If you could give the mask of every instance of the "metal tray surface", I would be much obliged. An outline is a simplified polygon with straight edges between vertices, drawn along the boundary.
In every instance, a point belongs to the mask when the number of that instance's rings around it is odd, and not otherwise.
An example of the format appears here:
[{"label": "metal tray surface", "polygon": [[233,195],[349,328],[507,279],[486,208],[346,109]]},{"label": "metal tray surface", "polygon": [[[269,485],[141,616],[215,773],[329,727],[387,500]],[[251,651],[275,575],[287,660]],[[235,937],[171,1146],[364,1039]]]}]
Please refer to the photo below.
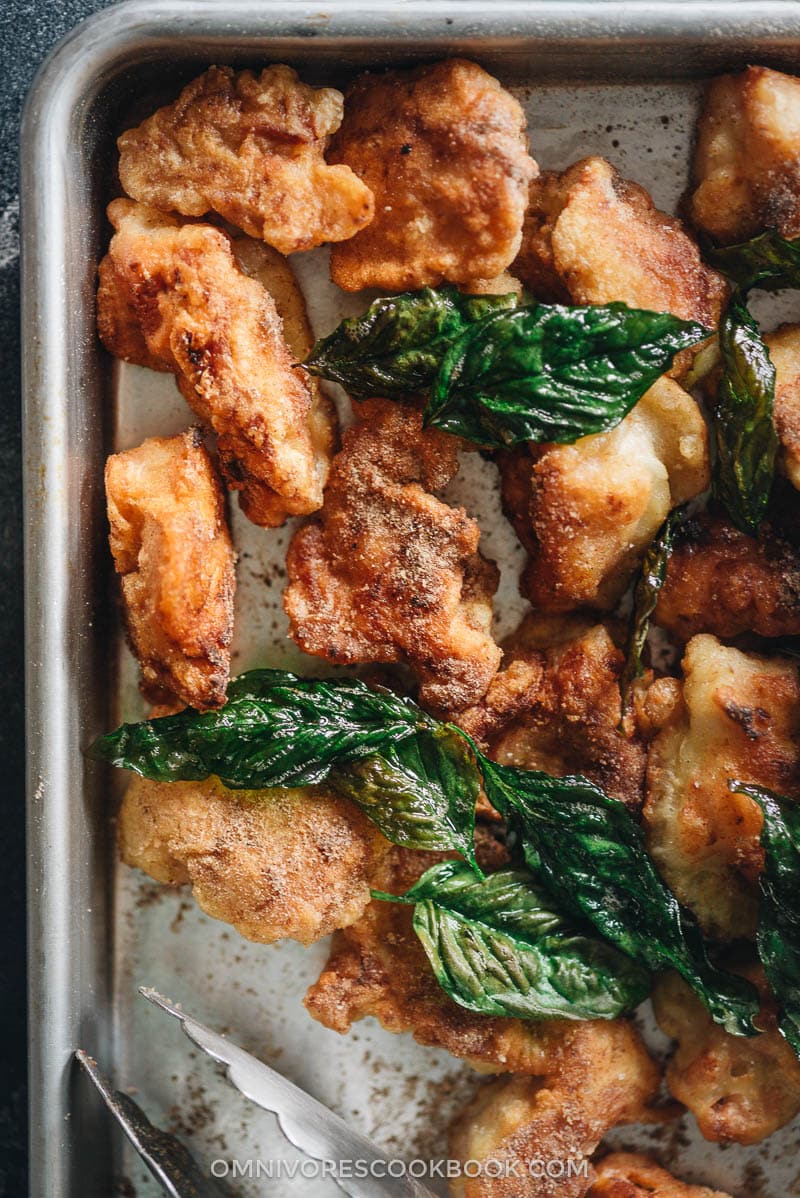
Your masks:
[{"label": "metal tray surface", "polygon": [[[446,1123],[475,1087],[475,1075],[450,1057],[388,1034],[368,1020],[343,1039],[310,1021],[300,1000],[325,958],[326,946],[258,946],[202,914],[184,891],[167,891],[115,863],[112,819],[120,781],[85,763],[80,749],[113,720],[141,715],[134,663],[121,641],[113,603],[102,488],[105,453],[186,426],[190,419],[171,378],[108,363],[94,335],[94,276],[107,231],[104,220],[116,134],[144,99],[167,97],[204,64],[290,62],[311,81],[341,82],[355,69],[462,54],[475,58],[515,89],[527,110],[534,154],[543,167],[562,167],[588,152],[602,153],[651,191],[660,207],[673,210],[686,184],[688,152],[702,77],[753,61],[797,71],[800,42],[800,3],[685,0],[655,4],[604,2],[373,2],[368,13],[343,0],[324,6],[222,0],[130,1],[90,19],[61,44],[43,67],[28,100],[23,127],[23,289],[26,485],[32,1172],[31,1198],[158,1194],[70,1065],[71,1050],[80,1045],[94,1052],[120,1085],[136,1086],[149,1116],[176,1129],[204,1162],[297,1160],[270,1117],[244,1103],[161,1015],[135,997],[137,984],[153,984],[260,1055],[404,1159],[444,1156]],[[708,1146],[687,1120],[664,1131],[620,1130],[612,1143],[652,1150],[681,1174],[747,1198],[800,1195],[797,1123],[755,1150]],[[287,639],[280,602],[283,556],[291,527],[269,534],[249,524],[234,506],[234,534],[240,554],[234,669],[265,663],[315,670]],[[492,466],[468,455],[451,493],[482,521],[485,551],[503,562],[497,633],[510,631],[522,610],[515,585],[522,552],[492,497]],[[324,249],[294,258],[318,336],[364,302],[340,294],[328,282]],[[331,1181],[240,1179],[230,1185],[237,1195],[323,1198],[340,1192]],[[798,313],[770,299],[766,319],[798,318]]]}]

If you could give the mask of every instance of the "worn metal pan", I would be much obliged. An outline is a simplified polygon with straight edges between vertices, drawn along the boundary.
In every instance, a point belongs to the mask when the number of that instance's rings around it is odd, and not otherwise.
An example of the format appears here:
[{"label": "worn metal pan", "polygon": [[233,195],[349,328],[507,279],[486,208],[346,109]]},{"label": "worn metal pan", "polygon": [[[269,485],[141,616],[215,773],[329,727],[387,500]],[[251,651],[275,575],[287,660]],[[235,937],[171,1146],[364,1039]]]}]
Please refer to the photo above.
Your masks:
[{"label": "worn metal pan", "polygon": [[[800,60],[800,4],[790,0],[691,0],[657,3],[424,0],[285,4],[274,0],[132,0],[91,18],[63,41],[42,67],[26,104],[22,143],[30,943],[31,1195],[35,1198],[108,1198],[126,1164],[100,1114],[70,1068],[70,1050],[82,1043],[116,1069],[116,1084],[139,1083],[154,1118],[170,1116],[202,1156],[279,1151],[270,1125],[253,1124],[200,1065],[181,1061],[175,1046],[132,1001],[136,982],[149,983],[188,1001],[209,1024],[235,1026],[241,1041],[385,1143],[432,1152],[449,1102],[465,1092],[463,1074],[451,1061],[366,1028],[348,1045],[308,1022],[298,1002],[324,951],[244,945],[171,894],[156,900],[153,889],[114,868],[108,776],[84,762],[81,747],[135,701],[109,594],[102,488],[103,455],[114,445],[185,419],[164,379],[150,391],[136,371],[112,371],[94,336],[94,275],[103,237],[115,133],[144,96],[169,94],[203,64],[290,62],[312,81],[338,82],[358,68],[462,54],[475,58],[519,90],[529,107],[536,157],[555,167],[594,149],[616,159],[629,175],[652,187],[660,204],[672,205],[681,190],[698,79],[752,60],[796,71]],[[288,661],[279,623],[279,588],[264,571],[283,546],[258,547],[239,587],[258,620],[255,642],[239,644],[239,667],[254,655]],[[684,1148],[692,1172],[749,1198],[757,1191],[743,1153]],[[788,1131],[759,1156],[767,1195],[800,1192],[787,1157],[796,1139]],[[310,1195],[334,1190],[242,1179],[237,1192]],[[318,333],[335,315],[323,289],[312,289]],[[319,277],[319,262],[300,265],[304,283]],[[479,495],[486,482],[475,476],[462,485]],[[135,1177],[136,1194],[152,1193]]]}]

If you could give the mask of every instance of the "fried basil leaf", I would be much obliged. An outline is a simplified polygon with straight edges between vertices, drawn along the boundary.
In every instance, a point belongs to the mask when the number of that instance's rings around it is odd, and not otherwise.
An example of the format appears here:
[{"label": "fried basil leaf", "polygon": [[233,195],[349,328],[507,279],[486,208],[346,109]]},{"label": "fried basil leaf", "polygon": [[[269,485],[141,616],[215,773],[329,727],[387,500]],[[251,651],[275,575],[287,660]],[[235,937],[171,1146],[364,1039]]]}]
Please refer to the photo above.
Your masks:
[{"label": "fried basil leaf", "polygon": [[720,323],[719,335],[722,363],[722,372],[712,416],[717,453],[712,486],[714,495],[724,508],[734,525],[742,532],[755,536],[765,514],[773,484],[778,443],[773,416],[775,381],[775,369],[755,321],[748,311],[741,294],[735,292]]},{"label": "fried basil leaf", "polygon": [[413,925],[441,986],[459,1005],[480,1013],[529,1019],[613,1019],[631,1010],[649,995],[650,974],[598,937],[586,925],[564,917],[533,874],[523,869],[497,871],[480,882],[463,862],[447,861],[430,868],[409,892],[399,898],[378,893],[374,897],[414,904]]},{"label": "fried basil leaf", "polygon": [[644,556],[634,591],[625,665],[620,679],[621,707],[624,715],[632,682],[643,675],[642,654],[649,630],[651,618],[656,606],[659,593],[665,580],[675,531],[685,517],[686,509],[684,504],[670,512]]},{"label": "fried basil leaf", "polygon": [[722,247],[705,247],[705,256],[710,263],[727,276],[743,291],[755,288],[770,291],[800,287],[800,240],[787,240],[773,228],[746,242]]},{"label": "fried basil leaf", "polygon": [[659,877],[645,847],[642,831],[621,802],[608,796],[588,780],[580,776],[555,778],[543,773],[502,766],[481,757],[480,762],[486,793],[492,805],[515,822],[524,841],[530,844],[548,890],[565,911],[589,920],[606,939],[646,968],[655,971],[673,969],[680,973],[702,1000],[714,1020],[732,1034],[754,1035],[753,1020],[760,1008],[755,988],[746,980],[717,969],[708,958],[700,931]]},{"label": "fried basil leaf", "polygon": [[648,388],[669,368],[676,354],[710,335],[699,323],[682,321],[671,314],[632,309],[623,304],[583,307],[536,305],[491,315],[465,332],[447,353],[432,388],[426,415],[427,423],[488,447],[505,447],[528,441],[570,443],[585,435],[606,431],[618,425]]},{"label": "fried basil leaf", "polygon": [[89,755],[159,781],[200,780],[214,775],[231,789],[262,789],[311,785],[327,782],[358,804],[392,842],[419,849],[456,849],[474,863],[473,834],[478,775],[465,743],[446,725],[440,724],[409,700],[382,689],[370,689],[358,680],[304,680],[284,671],[262,669],[243,674],[229,685],[226,706],[203,714],[189,708],[175,715],[128,724],[96,740]]},{"label": "fried basil leaf", "polygon": [[764,818],[760,841],[765,854],[764,867],[759,879],[760,897],[757,949],[770,987],[781,1009],[780,1030],[800,1057],[800,804],[756,786],[731,780],[729,787],[735,792],[745,794],[757,802],[762,810]]},{"label": "fried basil leaf", "polygon": [[466,329],[489,314],[518,306],[519,299],[516,294],[476,296],[464,295],[453,286],[434,290],[430,288],[375,300],[362,315],[344,320],[331,335],[317,341],[303,366],[311,373],[340,384],[355,398],[384,397],[398,399],[428,390],[448,349]]}]

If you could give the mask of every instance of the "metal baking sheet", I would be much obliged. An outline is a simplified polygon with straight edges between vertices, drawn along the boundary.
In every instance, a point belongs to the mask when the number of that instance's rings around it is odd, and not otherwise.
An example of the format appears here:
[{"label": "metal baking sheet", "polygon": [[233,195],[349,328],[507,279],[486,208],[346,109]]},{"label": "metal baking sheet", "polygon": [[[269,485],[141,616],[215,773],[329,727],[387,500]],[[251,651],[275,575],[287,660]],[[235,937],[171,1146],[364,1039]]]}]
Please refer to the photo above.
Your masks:
[{"label": "metal baking sheet", "polygon": [[[102,496],[102,464],[107,451],[186,426],[189,417],[171,379],[131,367],[110,367],[94,339],[94,270],[108,232],[103,220],[116,131],[148,97],[166,97],[210,61],[252,65],[289,61],[313,82],[343,82],[355,68],[462,54],[475,58],[513,88],[527,109],[534,155],[543,166],[563,167],[586,153],[601,153],[650,190],[660,206],[673,211],[685,184],[700,78],[753,61],[797,71],[800,4],[787,0],[764,3],[590,3],[374,2],[367,14],[343,0],[328,6],[211,0],[131,1],[91,19],[62,44],[44,67],[27,104],[23,140],[23,194],[29,759],[32,1198],[89,1198],[116,1193],[151,1197],[158,1192],[126,1151],[70,1066],[70,1051],[79,1044],[95,1052],[119,1084],[135,1087],[151,1118],[174,1127],[204,1162],[297,1160],[270,1118],[244,1103],[163,1017],[135,996],[137,984],[153,984],[287,1074],[399,1156],[426,1159],[443,1155],[447,1122],[476,1085],[475,1075],[450,1058],[364,1022],[344,1039],[309,1020],[300,999],[325,959],[326,946],[254,946],[200,912],[184,891],[168,891],[115,864],[112,821],[117,781],[84,762],[80,748],[118,716],[141,714],[133,662],[121,643],[113,603]],[[800,1195],[797,1124],[754,1150],[708,1146],[687,1121],[658,1133],[623,1128],[612,1142],[652,1149],[680,1173],[746,1198]],[[235,670],[259,663],[315,669],[287,640],[280,603],[284,553],[291,527],[272,533],[254,528],[234,509],[234,533],[240,554]],[[485,550],[504,565],[497,610],[499,635],[513,627],[522,609],[515,590],[521,552],[489,487],[494,467],[469,454],[449,493],[482,521]],[[361,304],[328,283],[324,249],[294,258],[318,336]],[[322,1198],[339,1192],[331,1181],[261,1175],[229,1182],[237,1195]]]}]

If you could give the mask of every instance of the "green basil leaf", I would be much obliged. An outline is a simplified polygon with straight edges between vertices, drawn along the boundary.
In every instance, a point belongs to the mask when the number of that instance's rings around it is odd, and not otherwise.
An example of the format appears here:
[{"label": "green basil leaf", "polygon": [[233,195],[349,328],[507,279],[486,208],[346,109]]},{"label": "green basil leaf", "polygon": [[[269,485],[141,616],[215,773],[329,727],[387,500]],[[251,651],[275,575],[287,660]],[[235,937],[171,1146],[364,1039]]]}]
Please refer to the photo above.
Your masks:
[{"label": "green basil leaf", "polygon": [[732,791],[744,794],[756,801],[762,809],[764,820],[760,839],[765,855],[764,867],[759,879],[760,897],[757,948],[770,987],[781,1009],[780,1030],[800,1057],[800,805],[763,788],[731,780],[729,784]]},{"label": "green basil leaf", "polygon": [[519,301],[515,294],[475,296],[461,294],[454,286],[435,290],[428,288],[375,300],[361,316],[344,320],[330,336],[317,341],[303,366],[311,373],[340,384],[355,398],[383,397],[399,399],[428,390],[450,345],[464,330],[490,313],[516,307]]},{"label": "green basil leaf", "polygon": [[713,492],[738,530],[755,536],[764,517],[773,485],[778,442],[773,416],[775,381],[775,369],[755,321],[748,311],[741,294],[735,292],[720,323],[719,336],[722,361],[722,372],[712,417],[717,454],[712,485]]},{"label": "green basil leaf", "polygon": [[621,802],[608,796],[588,780],[580,776],[555,778],[543,773],[502,766],[481,757],[480,762],[487,797],[498,810],[514,819],[537,855],[544,882],[564,910],[589,920],[607,940],[651,971],[676,969],[700,996],[714,1020],[732,1034],[749,1035],[756,1033],[753,1021],[759,1010],[758,993],[748,981],[717,969],[708,959],[700,931],[659,877],[645,847],[642,831]]},{"label": "green basil leaf", "polygon": [[800,240],[787,240],[773,228],[746,242],[722,247],[705,246],[705,256],[712,265],[725,274],[743,291],[755,288],[772,291],[787,288],[796,288],[800,286]]},{"label": "green basil leaf", "polygon": [[433,385],[426,414],[427,423],[488,447],[505,447],[528,441],[570,443],[585,435],[607,431],[619,424],[639,399],[670,366],[676,354],[710,335],[699,323],[683,321],[671,314],[632,309],[620,303],[606,306],[574,307],[538,304],[489,316],[464,332],[447,353]]},{"label": "green basil leaf", "polygon": [[643,675],[642,654],[649,630],[651,618],[656,606],[659,593],[665,580],[675,532],[686,516],[686,504],[670,512],[644,556],[634,591],[625,665],[620,679],[621,707],[624,716],[632,682]]},{"label": "green basil leaf", "polygon": [[[535,877],[526,870],[501,870],[479,882],[464,863],[451,860],[432,867],[399,901],[416,904],[412,923],[441,986],[459,1005],[480,1013],[529,1019],[613,1019],[630,1011],[649,995],[650,974],[578,923],[563,916]],[[377,893],[375,897],[392,900],[393,896]]]},{"label": "green basil leaf", "polygon": [[171,716],[125,725],[95,741],[89,755],[158,781],[201,780],[214,775],[231,789],[264,789],[329,783],[355,801],[392,842],[420,849],[456,849],[474,864],[473,829],[479,776],[464,744],[451,729],[430,717],[413,702],[382,689],[371,689],[358,680],[303,680],[287,672],[264,669],[243,674],[229,685],[225,707],[200,714],[190,708]]}]

